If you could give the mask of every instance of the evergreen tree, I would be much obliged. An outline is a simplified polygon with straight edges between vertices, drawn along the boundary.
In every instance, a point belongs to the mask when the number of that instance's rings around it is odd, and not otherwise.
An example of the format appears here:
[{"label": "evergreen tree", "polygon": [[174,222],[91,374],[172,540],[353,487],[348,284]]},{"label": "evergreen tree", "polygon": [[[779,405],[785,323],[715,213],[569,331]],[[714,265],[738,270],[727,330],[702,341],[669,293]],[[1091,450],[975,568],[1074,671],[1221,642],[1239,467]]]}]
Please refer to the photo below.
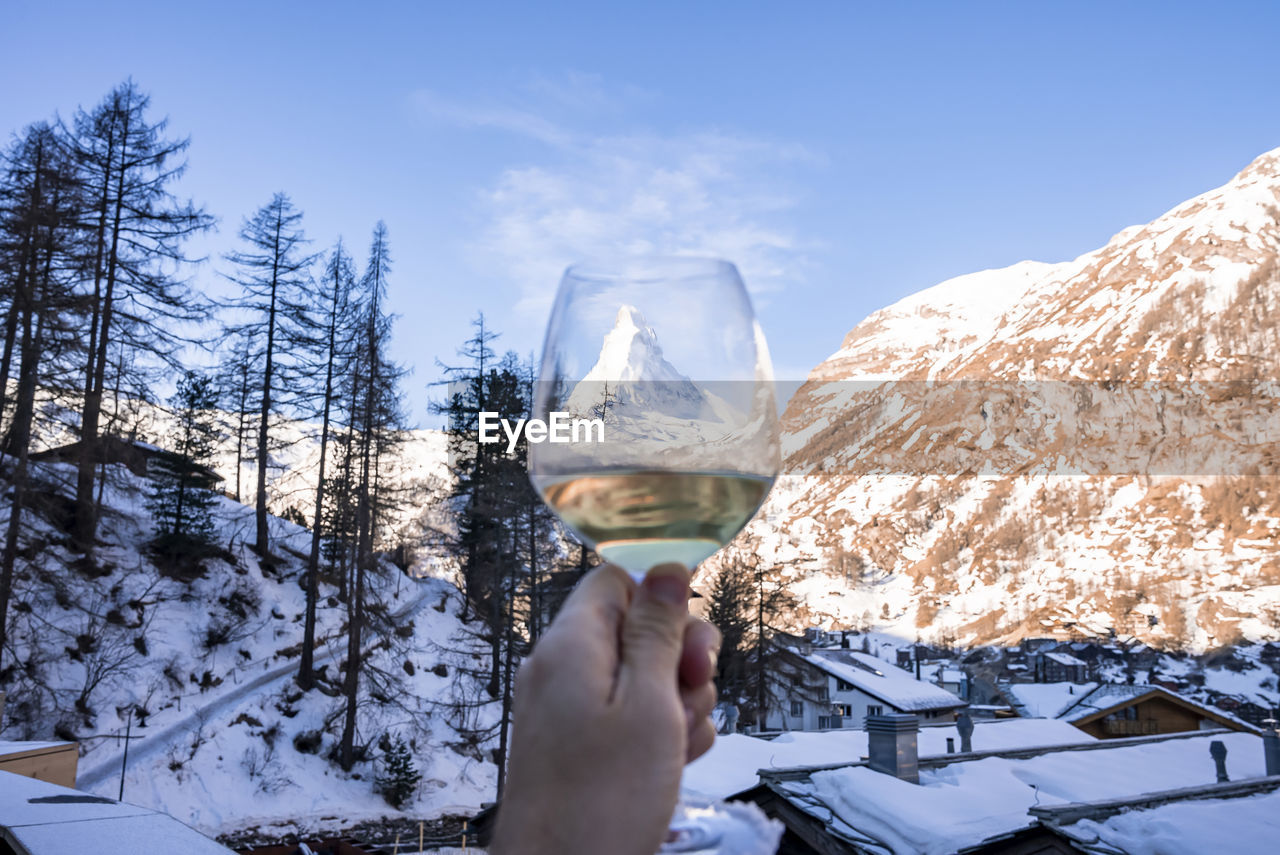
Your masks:
[{"label": "evergreen tree", "polygon": [[187,261],[181,249],[185,239],[212,227],[212,218],[189,202],[179,203],[169,190],[186,168],[181,160],[189,141],[165,139],[166,121],[148,121],[149,98],[130,80],[114,88],[92,112],[78,111],[68,134],[73,143],[85,208],[81,225],[88,328],[84,333],[88,346],[82,370],[81,437],[76,490],[74,538],[83,550],[91,550],[97,526],[98,510],[94,489],[104,393],[127,379],[109,374],[126,366],[134,370],[127,383],[130,395],[146,399],[148,390],[147,378],[138,373],[155,361],[169,367],[177,365],[177,352],[187,343],[180,334],[184,324],[201,320],[206,314],[202,301],[175,274]]},{"label": "evergreen tree", "polygon": [[523,362],[511,351],[497,360],[489,344],[497,337],[480,314],[474,322],[475,333],[458,351],[470,364],[447,366],[449,396],[433,408],[448,417],[449,450],[454,477],[452,502],[457,518],[457,540],[449,545],[460,561],[465,609],[482,620],[490,655],[486,686],[489,696],[501,704],[497,724],[498,797],[503,791],[510,722],[514,670],[556,605],[546,595],[546,587],[554,577],[549,571],[561,549],[554,519],[539,498],[528,477],[528,447],[523,437],[509,454],[504,443],[479,444],[477,431],[480,412],[492,412],[513,422],[533,415],[533,361]]},{"label": "evergreen tree", "polygon": [[383,761],[383,774],[375,779],[380,790],[389,805],[399,811],[412,798],[422,777],[415,764],[409,747],[401,736],[397,735],[385,741]]},{"label": "evergreen tree", "polygon": [[254,380],[258,406],[256,446],[255,549],[264,560],[269,557],[267,478],[271,440],[271,421],[285,406],[298,401],[296,393],[308,385],[309,352],[314,345],[315,323],[311,315],[311,292],[308,270],[316,257],[303,252],[307,242],[300,226],[302,215],[284,193],[276,193],[271,200],[243,223],[239,236],[247,246],[226,256],[237,270],[230,278],[244,290],[242,296],[228,305],[240,315],[241,321],[234,329],[241,334],[250,334],[261,342],[261,355]]},{"label": "evergreen tree", "polygon": [[213,533],[212,509],[217,500],[209,470],[218,440],[214,411],[218,400],[207,377],[188,370],[170,401],[175,417],[174,446],[154,460],[151,473],[152,486],[148,504],[153,516],[155,531],[154,545],[162,551],[170,553],[209,544]]},{"label": "evergreen tree", "polygon": [[724,562],[708,593],[707,619],[719,629],[722,637],[717,664],[716,682],[720,700],[734,704],[743,703],[747,698],[747,684],[753,637],[752,605],[756,598],[755,581],[747,565],[737,561]]},{"label": "evergreen tree", "polygon": [[767,565],[759,558],[759,548],[746,549],[746,573],[751,585],[751,594],[748,607],[752,622],[751,651],[751,668],[748,672],[746,691],[755,698],[754,711],[757,727],[764,728],[770,699],[776,688],[790,688],[792,668],[773,642],[773,635],[778,631],[776,621],[797,607],[797,598],[783,583],[769,577]]}]

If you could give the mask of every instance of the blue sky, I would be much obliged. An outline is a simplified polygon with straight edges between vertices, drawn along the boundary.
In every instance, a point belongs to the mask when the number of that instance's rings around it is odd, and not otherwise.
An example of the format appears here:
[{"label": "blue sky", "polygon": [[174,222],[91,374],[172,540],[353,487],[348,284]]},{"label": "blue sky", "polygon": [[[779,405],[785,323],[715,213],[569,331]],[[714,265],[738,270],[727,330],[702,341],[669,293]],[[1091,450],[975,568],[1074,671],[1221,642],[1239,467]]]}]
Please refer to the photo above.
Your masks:
[{"label": "blue sky", "polygon": [[1280,99],[1274,41],[1280,30],[1280,3],[1252,3],[789,3],[68,3],[7,0],[0,15],[0,131],[95,102],[115,83],[132,74],[177,134],[191,134],[190,170],[180,187],[220,218],[220,230],[197,248],[212,259],[197,275],[212,288],[242,219],[280,189],[292,194],[318,249],[342,235],[362,251],[375,220],[387,221],[397,264],[390,300],[400,319],[393,353],[416,370],[407,387],[412,419],[427,425],[425,384],[438,376],[435,359],[450,360],[480,308],[504,334],[499,345],[536,352],[560,270],[579,256],[619,250],[702,251],[736,260],[752,288],[780,377],[798,377],[839,346],[843,334],[874,309],[951,276],[1028,259],[1060,261],[1097,247],[1126,225],[1150,220],[1184,199],[1224,182],[1261,152],[1280,145]]}]

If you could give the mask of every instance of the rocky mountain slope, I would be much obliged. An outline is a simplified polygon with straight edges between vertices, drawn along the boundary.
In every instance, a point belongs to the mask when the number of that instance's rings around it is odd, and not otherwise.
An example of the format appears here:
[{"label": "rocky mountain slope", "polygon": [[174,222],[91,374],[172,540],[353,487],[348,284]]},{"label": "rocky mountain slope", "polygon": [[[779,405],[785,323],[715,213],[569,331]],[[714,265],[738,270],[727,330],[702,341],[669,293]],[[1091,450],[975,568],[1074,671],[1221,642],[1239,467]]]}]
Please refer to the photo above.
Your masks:
[{"label": "rocky mountain slope", "polygon": [[1157,645],[1198,650],[1242,640],[1275,639],[1280,627],[1280,483],[1280,412],[1276,406],[1280,343],[1274,307],[1280,306],[1280,149],[1261,156],[1225,185],[1188,201],[1147,225],[1127,228],[1098,250],[1059,265],[1029,262],[954,278],[874,313],[848,333],[839,351],[815,368],[784,414],[785,472],[764,510],[725,557],[767,561],[804,601],[795,623],[878,628],[902,637],[957,643],[999,643],[1036,635],[1135,637]]}]

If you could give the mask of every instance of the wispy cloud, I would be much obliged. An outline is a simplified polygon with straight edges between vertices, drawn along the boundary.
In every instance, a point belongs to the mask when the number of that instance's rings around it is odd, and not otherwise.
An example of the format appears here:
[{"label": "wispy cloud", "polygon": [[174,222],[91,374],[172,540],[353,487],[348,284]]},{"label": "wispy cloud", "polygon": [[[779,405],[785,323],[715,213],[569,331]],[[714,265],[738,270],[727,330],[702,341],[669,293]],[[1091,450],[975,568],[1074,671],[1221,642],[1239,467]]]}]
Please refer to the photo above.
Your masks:
[{"label": "wispy cloud", "polygon": [[429,90],[417,90],[410,95],[411,106],[424,117],[445,123],[466,128],[494,128],[533,138],[554,146],[569,144],[571,140],[565,131],[552,122],[537,114],[520,108],[494,105],[486,106],[448,99]]},{"label": "wispy cloud", "polygon": [[[505,168],[479,195],[480,230],[472,245],[476,265],[517,285],[520,295],[517,312],[540,324],[544,319],[563,268],[579,258],[627,253],[692,254],[724,257],[737,263],[752,290],[759,294],[778,290],[802,277],[807,246],[792,224],[798,194],[784,177],[800,165],[811,165],[819,160],[801,145],[760,139],[722,131],[674,133],[606,133],[570,130],[574,125],[600,124],[601,113],[625,114],[629,100],[648,97],[642,92],[610,90],[598,77],[581,75],[559,80],[537,79],[526,88],[527,98],[519,107],[466,105],[421,92],[415,102],[434,119],[465,127],[488,127],[522,135],[548,144],[546,155],[537,162]],[[570,120],[557,122],[545,117],[567,113]]]}]

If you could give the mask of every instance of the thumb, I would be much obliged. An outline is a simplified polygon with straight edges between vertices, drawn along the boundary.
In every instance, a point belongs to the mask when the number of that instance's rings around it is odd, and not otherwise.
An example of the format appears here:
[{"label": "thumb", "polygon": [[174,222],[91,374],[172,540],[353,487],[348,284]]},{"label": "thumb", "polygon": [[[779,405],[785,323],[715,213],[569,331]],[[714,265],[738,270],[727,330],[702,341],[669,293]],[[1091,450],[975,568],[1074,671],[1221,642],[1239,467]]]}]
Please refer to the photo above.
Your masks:
[{"label": "thumb", "polygon": [[651,569],[639,587],[628,610],[622,627],[620,683],[644,683],[675,686],[687,620],[690,572],[680,564],[663,564]]}]

